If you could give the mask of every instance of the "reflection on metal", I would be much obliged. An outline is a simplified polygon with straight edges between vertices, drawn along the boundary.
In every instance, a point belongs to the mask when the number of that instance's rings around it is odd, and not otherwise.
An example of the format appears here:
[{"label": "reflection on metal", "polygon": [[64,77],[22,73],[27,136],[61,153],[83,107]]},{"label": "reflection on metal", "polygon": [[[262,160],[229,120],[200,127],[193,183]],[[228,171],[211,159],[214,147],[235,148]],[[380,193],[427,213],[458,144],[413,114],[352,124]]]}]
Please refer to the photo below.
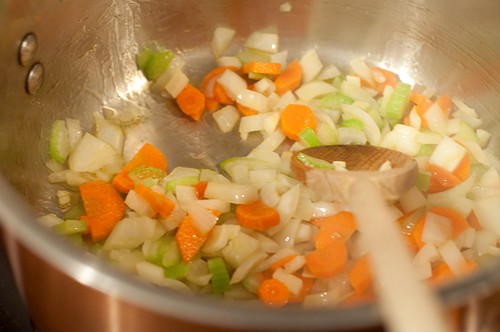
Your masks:
[{"label": "reflection on metal", "polygon": [[19,62],[22,66],[26,66],[30,64],[34,60],[35,56],[38,46],[38,42],[35,33],[27,33],[21,42],[19,49]]},{"label": "reflection on metal", "polygon": [[37,63],[32,66],[32,67],[27,76],[26,83],[26,89],[28,93],[33,95],[36,94],[43,84],[44,74],[44,68],[42,64],[41,63]]}]

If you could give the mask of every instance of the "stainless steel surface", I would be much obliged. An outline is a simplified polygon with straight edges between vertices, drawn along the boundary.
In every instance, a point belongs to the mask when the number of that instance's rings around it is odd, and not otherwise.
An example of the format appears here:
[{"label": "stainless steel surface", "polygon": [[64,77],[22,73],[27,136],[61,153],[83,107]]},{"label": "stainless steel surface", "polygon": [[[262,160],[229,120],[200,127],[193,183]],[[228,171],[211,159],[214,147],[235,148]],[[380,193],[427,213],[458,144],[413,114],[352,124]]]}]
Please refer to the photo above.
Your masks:
[{"label": "stainless steel surface", "polygon": [[[344,67],[353,56],[363,56],[368,62],[397,71],[404,81],[438,87],[438,91],[461,97],[478,111],[493,134],[491,149],[500,153],[500,136],[498,104],[500,97],[500,2],[493,0],[477,2],[465,1],[319,1],[291,1],[292,12],[279,12],[279,6],[285,1],[195,1],[111,0],[5,0],[0,2],[0,159],[0,217],[13,272],[40,331],[63,331],[64,325],[56,322],[56,308],[62,307],[64,323],[73,321],[72,330],[132,330],[138,327],[131,322],[144,322],[150,332],[157,326],[146,322],[178,322],[178,331],[187,327],[186,322],[237,329],[272,330],[329,330],[370,326],[378,323],[376,308],[368,306],[351,309],[302,311],[291,308],[277,311],[185,296],[139,282],[114,270],[99,260],[77,250],[36,224],[33,217],[51,211],[56,207],[50,198],[56,189],[45,182],[47,174],[44,164],[50,125],[56,118],[75,117],[90,129],[92,113],[105,105],[118,108],[131,101],[148,109],[150,120],[139,130],[129,133],[127,151],[135,151],[142,142],[150,141],[166,152],[171,168],[178,165],[214,167],[224,157],[246,154],[250,146],[240,144],[235,136],[219,134],[210,122],[195,123],[182,116],[173,104],[150,96],[144,90],[144,80],[135,67],[134,56],[140,47],[155,42],[173,49],[187,60],[189,76],[196,82],[213,62],[208,45],[213,29],[220,25],[232,26],[237,32],[236,41],[242,41],[251,31],[264,29],[280,33],[280,48],[289,50],[290,58],[298,57],[304,50],[317,46],[320,57]],[[487,295],[500,284],[500,265],[496,264],[442,289],[440,293],[448,305],[464,304],[468,298]],[[30,66],[19,66],[18,52],[22,39],[30,31],[37,35],[38,47],[34,60],[45,65],[44,83],[35,95],[26,94],[25,82]],[[88,325],[81,319],[83,311],[88,324],[95,313],[102,324]],[[102,311],[92,310],[91,300]],[[72,308],[62,304],[79,303]]]}]

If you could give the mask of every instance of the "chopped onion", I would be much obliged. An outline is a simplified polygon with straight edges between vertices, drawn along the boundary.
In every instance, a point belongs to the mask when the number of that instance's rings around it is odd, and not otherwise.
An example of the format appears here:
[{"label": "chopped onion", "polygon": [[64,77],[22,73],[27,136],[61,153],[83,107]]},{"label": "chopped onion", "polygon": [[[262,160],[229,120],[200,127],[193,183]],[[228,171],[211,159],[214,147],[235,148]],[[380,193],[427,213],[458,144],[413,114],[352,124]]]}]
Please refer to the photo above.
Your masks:
[{"label": "chopped onion", "polygon": [[213,36],[211,42],[211,49],[213,54],[215,58],[219,58],[226,51],[234,37],[236,32],[235,30],[230,28],[224,27],[217,27],[214,31]]},{"label": "chopped onion", "polygon": [[495,196],[475,201],[473,209],[481,226],[481,227],[494,233],[498,237],[500,237],[500,224],[498,221],[498,216],[500,216],[500,196]]},{"label": "chopped onion", "polygon": [[230,284],[235,284],[241,282],[254,268],[256,266],[262,262],[267,256],[265,252],[261,251],[257,251],[251,255],[243,262],[237,268],[233,273],[230,280]]},{"label": "chopped onion", "polygon": [[287,50],[283,51],[282,51],[272,54],[270,58],[270,62],[278,63],[282,65],[281,66],[282,69],[286,67],[287,66],[288,52]]},{"label": "chopped onion", "polygon": [[455,275],[461,275],[465,271],[467,264],[465,260],[460,251],[452,240],[448,240],[438,247],[438,251],[443,259],[443,260]]},{"label": "chopped onion", "polygon": [[236,57],[234,56],[222,56],[218,58],[217,61],[218,66],[223,67],[235,67],[236,69],[240,69],[242,65],[241,61]]},{"label": "chopped onion", "polygon": [[448,126],[447,123],[447,119],[438,103],[433,103],[427,110],[424,114],[424,117],[428,124],[428,128],[433,131],[440,134],[446,134]]},{"label": "chopped onion", "polygon": [[473,247],[479,256],[489,253],[491,247],[496,247],[497,242],[499,238],[494,232],[484,229],[480,229],[475,232],[475,237]]},{"label": "chopped onion", "polygon": [[243,232],[239,232],[236,237],[229,241],[228,245],[222,249],[222,254],[226,262],[232,267],[236,269],[245,262],[245,260],[258,250],[260,249],[260,245],[259,241],[248,235]]},{"label": "chopped onion", "polygon": [[441,140],[435,149],[430,157],[429,162],[430,163],[437,165],[450,172],[453,172],[464,156],[466,152],[465,148],[447,136],[443,136]]},{"label": "chopped onion", "polygon": [[194,226],[202,235],[206,235],[212,230],[216,223],[218,219],[218,217],[200,205],[194,202],[186,205],[186,210],[191,217]]},{"label": "chopped onion", "polygon": [[303,82],[309,82],[316,78],[321,71],[323,67],[323,65],[315,49],[311,49],[302,56],[300,60],[300,64],[302,68],[303,74]]},{"label": "chopped onion", "polygon": [[233,105],[228,105],[212,113],[213,118],[222,132],[226,133],[231,132],[240,118],[240,113]]},{"label": "chopped onion", "polygon": [[415,186],[411,188],[405,193],[401,195],[399,201],[403,210],[403,212],[408,213],[416,210],[426,205],[426,198],[422,192]]},{"label": "chopped onion", "polygon": [[86,133],[78,143],[75,148],[69,156],[69,168],[74,171],[81,172],[94,172],[110,164],[117,162],[122,164],[123,160],[120,154],[111,146],[107,143],[88,133]]},{"label": "chopped onion", "polygon": [[157,227],[160,227],[156,220],[145,216],[130,218],[125,218],[117,223],[103,245],[103,249],[107,251],[114,249],[128,248],[131,249],[135,248],[142,244],[145,240],[158,238],[158,232]]},{"label": "chopped onion", "polygon": [[242,226],[236,225],[222,224],[224,225],[216,225],[213,229],[209,237],[205,243],[202,249],[203,252],[208,254],[212,253],[216,253],[223,249],[227,244],[231,240],[235,238],[239,233]]},{"label": "chopped onion", "polygon": [[236,101],[243,106],[253,109],[260,113],[268,111],[268,101],[266,96],[261,93],[247,89],[244,89],[239,92],[236,97]]},{"label": "chopped onion", "polygon": [[278,52],[279,39],[278,35],[273,33],[259,32],[253,32],[247,39],[244,43],[244,46],[250,48],[270,53],[274,53]]},{"label": "chopped onion", "polygon": [[127,195],[125,200],[125,204],[132,210],[136,212],[139,216],[144,216],[153,217],[157,214],[156,213],[148,203],[142,198],[133,190],[130,190]]},{"label": "chopped onion", "polygon": [[294,295],[298,295],[302,289],[303,285],[303,280],[300,278],[294,275],[287,272],[283,269],[279,268],[275,270],[273,274],[273,278],[281,282],[286,285],[290,292]]},{"label": "chopped onion", "polygon": [[209,198],[218,199],[224,200],[234,204],[247,204],[252,202],[258,199],[258,194],[257,189],[253,186],[234,183],[230,183],[208,182],[205,192],[205,197]]},{"label": "chopped onion", "polygon": [[182,69],[178,68],[173,72],[172,76],[168,82],[166,84],[164,88],[173,98],[176,98],[179,94],[186,86],[189,82],[189,78],[183,73]]},{"label": "chopped onion", "polygon": [[334,86],[330,84],[323,81],[311,81],[304,84],[294,91],[296,95],[297,95],[299,99],[307,102],[315,98],[331,93],[338,91]]},{"label": "chopped onion", "polygon": [[424,243],[430,243],[435,245],[439,245],[445,242],[451,236],[452,228],[451,221],[447,218],[437,214],[431,212],[427,212],[421,238]]},{"label": "chopped onion", "polygon": [[83,134],[79,119],[71,119],[69,118],[65,120],[68,134],[68,138],[70,146],[70,150],[73,150],[81,138]]},{"label": "chopped onion", "polygon": [[349,63],[353,72],[367,82],[372,86],[374,86],[374,82],[372,74],[372,70],[369,68],[363,60],[359,58],[352,59]]},{"label": "chopped onion", "polygon": [[236,73],[230,70],[226,70],[218,77],[217,82],[223,86],[225,92],[231,99],[236,100],[237,96],[248,87],[245,80]]},{"label": "chopped onion", "polygon": [[331,64],[327,65],[328,66],[323,67],[318,77],[318,79],[323,80],[329,80],[341,75],[340,71],[339,70],[335,65]]},{"label": "chopped onion", "polygon": [[361,109],[355,106],[351,105],[343,104],[342,109],[345,115],[356,118],[360,119],[364,124],[363,130],[369,143],[372,145],[378,145],[381,139],[381,133],[379,128],[371,116],[367,113]]}]

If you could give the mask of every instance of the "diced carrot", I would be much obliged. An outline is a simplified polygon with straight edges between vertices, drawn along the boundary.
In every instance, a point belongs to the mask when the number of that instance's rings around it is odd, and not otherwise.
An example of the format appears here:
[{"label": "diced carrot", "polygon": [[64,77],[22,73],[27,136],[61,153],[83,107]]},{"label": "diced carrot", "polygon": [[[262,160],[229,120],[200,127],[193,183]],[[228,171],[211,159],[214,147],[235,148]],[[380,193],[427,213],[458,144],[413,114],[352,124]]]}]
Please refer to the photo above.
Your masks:
[{"label": "diced carrot", "polygon": [[447,118],[452,105],[452,101],[450,97],[446,94],[442,95],[440,95],[436,100],[436,102],[440,107]]},{"label": "diced carrot", "polygon": [[324,247],[329,244],[333,240],[347,240],[357,229],[357,224],[355,220],[354,215],[350,212],[346,211],[342,211],[337,214],[333,216],[322,218],[318,218],[311,221],[311,222],[319,227],[319,231],[315,234],[315,247],[320,248]]},{"label": "diced carrot", "polygon": [[223,74],[225,70],[230,70],[235,72],[237,71],[237,67],[227,66],[220,66],[222,67],[217,67],[215,68],[205,75],[200,86],[200,91],[201,91],[205,94],[207,94],[206,88],[212,80]]},{"label": "diced carrot", "polygon": [[285,265],[291,261],[296,257],[297,257],[297,254],[293,254],[286,256],[279,260],[273,263],[270,268],[272,272],[273,271],[274,271],[278,269],[278,268],[282,268]]},{"label": "diced carrot", "polygon": [[414,92],[411,96],[410,99],[416,106],[416,111],[419,116],[421,120],[421,127],[426,129],[427,125],[427,121],[424,116],[424,115],[427,110],[432,104],[433,102],[425,96]]},{"label": "diced carrot", "polygon": [[276,78],[274,82],[276,89],[276,94],[282,94],[288,91],[292,91],[296,89],[300,86],[302,79],[302,68],[298,60],[293,60],[287,67],[286,69],[282,71],[280,75]]},{"label": "diced carrot", "polygon": [[112,182],[113,186],[119,191],[123,193],[128,193],[134,186],[134,181],[127,174],[132,170],[142,166],[149,166],[158,168],[165,172],[167,168],[168,164],[166,159],[162,152],[147,142],[134,156],[120,171],[113,179]]},{"label": "diced carrot", "polygon": [[280,216],[278,211],[262,202],[261,200],[255,200],[257,201],[247,204],[241,204],[236,207],[236,218],[241,226],[251,229],[260,230],[264,230],[270,227],[278,225],[280,221]]},{"label": "diced carrot", "polygon": [[460,213],[453,209],[446,207],[440,207],[436,206],[429,209],[428,211],[435,214],[442,216],[449,219],[452,223],[452,232],[451,236],[453,239],[461,233],[466,230],[470,227],[467,221]]},{"label": "diced carrot", "polygon": [[180,250],[182,258],[184,262],[188,262],[192,260],[196,255],[199,251],[209,236],[209,234],[201,234],[196,228],[193,223],[192,217],[188,214],[182,221],[179,226],[175,235],[175,239],[178,246]]},{"label": "diced carrot", "polygon": [[262,281],[259,286],[257,293],[260,300],[265,304],[269,306],[277,308],[285,306],[289,302],[290,298],[290,292],[287,286],[283,283],[273,278],[269,278]]},{"label": "diced carrot", "polygon": [[154,191],[150,188],[141,184],[142,183],[137,183],[134,188],[135,192],[142,198],[163,218],[165,218],[169,216],[175,207],[175,203],[163,195]]},{"label": "diced carrot", "polygon": [[396,87],[399,81],[399,77],[394,72],[378,67],[372,67],[371,69],[381,74],[385,77],[385,81],[383,82],[379,82],[375,81],[375,88],[377,91],[380,96],[383,92],[386,86],[389,86]]},{"label": "diced carrot", "polygon": [[213,98],[206,97],[205,100],[205,108],[210,112],[214,112],[219,109],[220,105],[218,101],[215,98],[211,97]]},{"label": "diced carrot", "polygon": [[356,293],[360,294],[364,294],[371,285],[373,278],[369,257],[368,255],[365,255],[360,258],[356,260],[347,273],[349,282]]},{"label": "diced carrot", "polygon": [[229,105],[234,104],[235,101],[228,96],[225,91],[223,86],[219,83],[215,81],[213,92],[215,100],[219,103],[225,105]]},{"label": "diced carrot", "polygon": [[468,224],[476,230],[482,229],[481,228],[481,226],[477,217],[473,210],[472,210],[467,218]]},{"label": "diced carrot", "polygon": [[206,197],[204,195],[208,182],[206,181],[202,181],[198,183],[193,185],[193,186],[195,189],[196,195],[198,199],[206,199]]},{"label": "diced carrot", "polygon": [[463,181],[459,180],[454,174],[435,164],[430,163],[426,166],[428,170],[431,174],[429,185],[427,191],[429,193],[435,193],[447,190],[454,187]]},{"label": "diced carrot", "polygon": [[253,109],[242,105],[238,103],[236,103],[237,108],[242,115],[245,116],[255,115],[259,113],[257,111]]},{"label": "diced carrot", "polygon": [[425,221],[425,212],[415,223],[414,227],[412,228],[411,235],[413,238],[416,245],[419,249],[423,247],[426,244],[422,241],[422,237]]},{"label": "diced carrot", "polygon": [[299,294],[295,295],[294,294],[290,294],[290,298],[289,302],[292,303],[299,303],[303,302],[304,299],[310,292],[314,283],[314,279],[312,278],[306,278],[299,274],[293,274],[297,277],[301,279],[303,283],[300,291]]},{"label": "diced carrot", "polygon": [[404,116],[403,120],[403,124],[407,126],[410,126],[410,115],[408,114]]},{"label": "diced carrot", "polygon": [[281,64],[279,63],[268,62],[262,61],[254,61],[243,64],[241,68],[241,72],[244,74],[253,73],[257,74],[274,75],[279,75],[281,71]]},{"label": "diced carrot", "polygon": [[298,134],[303,130],[308,127],[315,131],[316,127],[316,118],[312,110],[308,106],[300,104],[290,104],[285,107],[281,113],[280,118],[281,127],[285,135],[289,138],[295,141],[299,140]]},{"label": "diced carrot", "polygon": [[126,211],[126,206],[121,196],[111,184],[100,180],[95,180],[83,184],[79,186],[81,197],[86,215],[80,218],[87,222],[92,240],[96,242],[103,240],[110,234],[116,223],[122,219]]},{"label": "diced carrot", "polygon": [[335,240],[337,241],[332,241],[325,247],[316,249],[305,256],[306,261],[305,265],[309,272],[319,278],[329,278],[334,276],[341,272],[345,267],[347,262],[348,256],[347,248],[345,242],[341,240]]},{"label": "diced carrot", "polygon": [[187,84],[185,88],[180,92],[176,99],[178,105],[182,112],[197,121],[199,121],[205,109],[205,95],[191,84]]},{"label": "diced carrot", "polygon": [[462,182],[462,181],[466,180],[469,176],[470,175],[471,161],[470,153],[466,152],[464,156],[459,163],[453,172],[453,175]]},{"label": "diced carrot", "polygon": [[434,285],[437,285],[452,278],[453,278],[453,273],[447,264],[443,262],[439,262],[432,270],[432,275],[430,278],[429,282]]}]

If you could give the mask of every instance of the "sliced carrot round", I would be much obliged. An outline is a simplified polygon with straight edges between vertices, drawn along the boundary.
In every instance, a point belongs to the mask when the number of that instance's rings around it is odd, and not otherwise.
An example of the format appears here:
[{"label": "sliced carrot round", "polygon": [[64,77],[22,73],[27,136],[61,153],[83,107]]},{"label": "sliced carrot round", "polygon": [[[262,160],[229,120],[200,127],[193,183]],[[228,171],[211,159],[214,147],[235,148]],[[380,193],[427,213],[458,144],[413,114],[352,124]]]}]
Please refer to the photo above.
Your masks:
[{"label": "sliced carrot round", "polygon": [[290,292],[287,286],[283,283],[273,278],[269,278],[262,281],[259,286],[257,294],[262,302],[269,306],[274,307],[282,307],[286,305],[289,301],[290,297]]},{"label": "sliced carrot round", "polygon": [[298,134],[303,130],[307,128],[316,129],[316,118],[312,110],[308,106],[300,104],[289,104],[281,113],[280,117],[281,127],[285,135],[289,138],[295,141],[299,140]]}]

